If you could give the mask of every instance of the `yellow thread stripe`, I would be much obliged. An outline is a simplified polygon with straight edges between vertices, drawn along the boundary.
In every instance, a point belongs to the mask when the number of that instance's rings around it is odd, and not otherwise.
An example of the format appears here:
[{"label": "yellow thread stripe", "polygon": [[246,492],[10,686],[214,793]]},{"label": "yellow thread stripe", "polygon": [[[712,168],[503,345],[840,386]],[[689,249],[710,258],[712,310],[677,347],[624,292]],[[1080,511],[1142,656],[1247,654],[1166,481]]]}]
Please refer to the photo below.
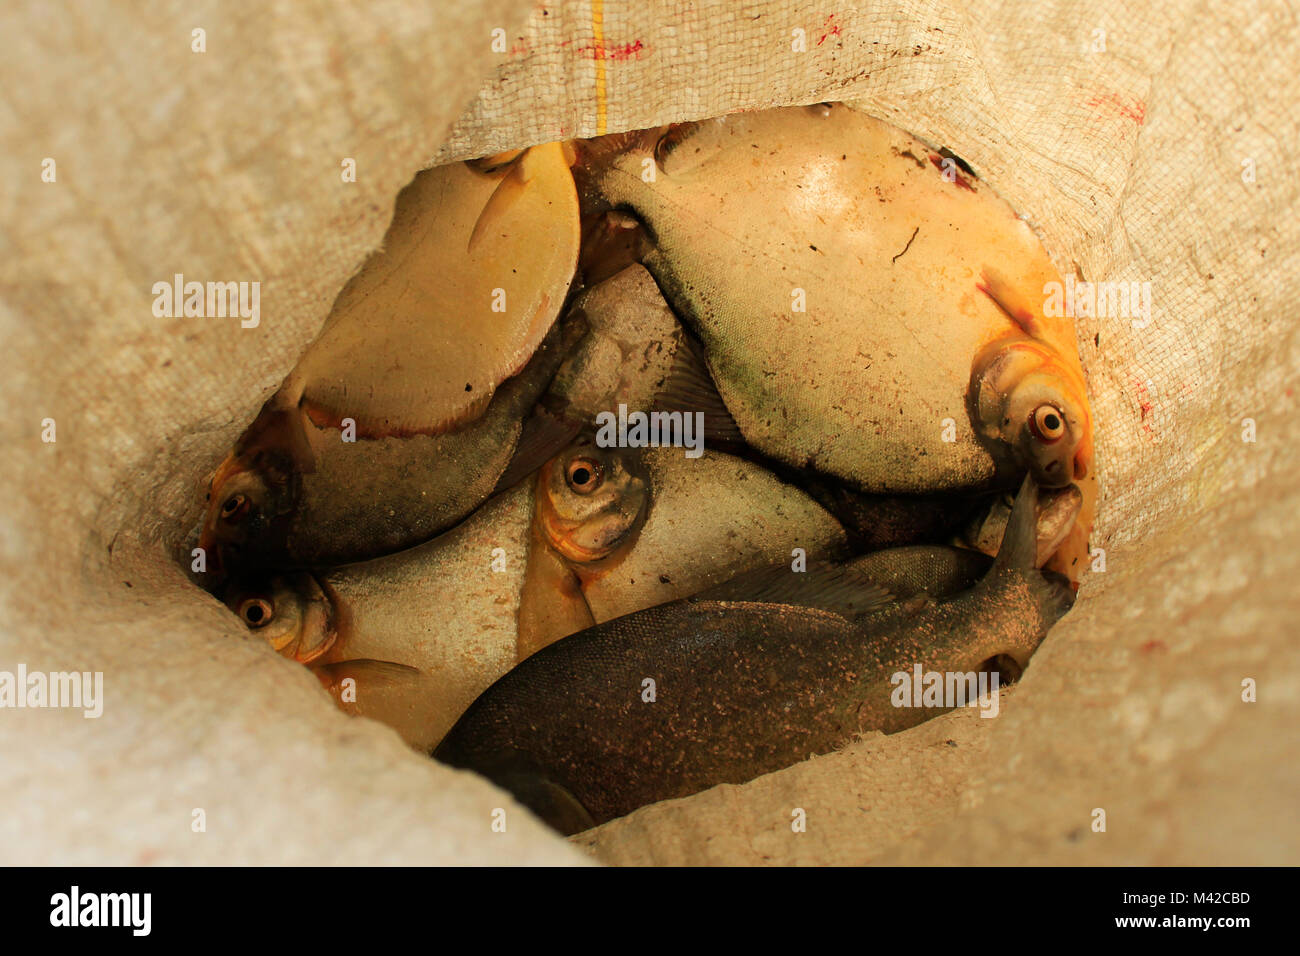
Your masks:
[{"label": "yellow thread stripe", "polygon": [[596,68],[596,107],[597,111],[596,128],[596,136],[605,135],[607,126],[607,111],[605,55],[603,32],[603,0],[592,0],[592,23],[594,46],[594,56]]}]

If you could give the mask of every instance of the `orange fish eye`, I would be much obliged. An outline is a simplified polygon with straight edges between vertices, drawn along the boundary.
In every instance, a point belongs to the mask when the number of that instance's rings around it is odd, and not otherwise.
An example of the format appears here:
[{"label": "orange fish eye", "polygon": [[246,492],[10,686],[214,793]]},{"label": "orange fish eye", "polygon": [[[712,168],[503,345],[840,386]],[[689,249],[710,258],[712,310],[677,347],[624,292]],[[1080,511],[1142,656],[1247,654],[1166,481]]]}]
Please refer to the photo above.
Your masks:
[{"label": "orange fish eye", "polygon": [[255,629],[264,626],[270,622],[275,611],[271,602],[263,598],[249,598],[240,603],[237,613],[248,626]]},{"label": "orange fish eye", "polygon": [[229,497],[223,502],[221,510],[221,517],[228,521],[234,521],[241,517],[248,509],[248,498],[240,492]]},{"label": "orange fish eye", "polygon": [[602,469],[599,463],[589,458],[579,457],[569,462],[566,468],[566,482],[571,490],[580,495],[588,495],[595,491],[601,484],[603,476]]},{"label": "orange fish eye", "polygon": [[1051,444],[1061,439],[1065,434],[1066,426],[1064,417],[1057,408],[1049,404],[1044,404],[1035,409],[1029,419],[1030,430],[1037,439],[1045,444]]}]

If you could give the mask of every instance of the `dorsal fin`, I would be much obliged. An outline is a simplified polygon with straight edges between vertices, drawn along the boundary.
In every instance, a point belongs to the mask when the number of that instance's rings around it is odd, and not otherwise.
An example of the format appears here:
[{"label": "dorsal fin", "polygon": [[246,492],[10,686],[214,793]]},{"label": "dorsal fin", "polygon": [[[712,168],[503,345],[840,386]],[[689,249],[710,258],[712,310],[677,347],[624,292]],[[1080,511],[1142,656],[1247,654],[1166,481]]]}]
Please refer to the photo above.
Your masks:
[{"label": "dorsal fin", "polygon": [[1028,299],[1001,273],[989,266],[985,266],[977,287],[983,292],[1014,322],[1030,337],[1041,340],[1048,340],[1048,331],[1038,311],[1034,309]]},{"label": "dorsal fin", "polygon": [[553,413],[538,405],[525,422],[511,459],[495,486],[494,493],[510,488],[535,471],[569,445],[581,429],[581,423]]}]

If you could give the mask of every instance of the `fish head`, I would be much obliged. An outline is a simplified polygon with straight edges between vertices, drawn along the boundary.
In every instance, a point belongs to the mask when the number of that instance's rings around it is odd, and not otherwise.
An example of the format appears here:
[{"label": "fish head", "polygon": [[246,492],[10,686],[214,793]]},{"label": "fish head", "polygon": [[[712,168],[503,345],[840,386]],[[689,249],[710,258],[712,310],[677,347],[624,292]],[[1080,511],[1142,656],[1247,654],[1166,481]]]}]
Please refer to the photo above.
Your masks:
[{"label": "fish head", "polygon": [[313,576],[305,573],[269,577],[260,581],[235,583],[226,592],[225,603],[253,633],[263,638],[280,654],[304,664],[317,660],[333,647],[338,635],[334,605]]},{"label": "fish head", "polygon": [[590,437],[584,437],[547,463],[539,472],[537,501],[539,530],[548,544],[569,560],[586,563],[606,557],[628,540],[645,513],[649,497],[649,483],[635,455],[613,449],[600,448]]},{"label": "fish head", "polygon": [[222,572],[227,559],[249,555],[256,564],[256,555],[273,550],[273,542],[285,535],[285,517],[292,513],[296,505],[295,484],[290,478],[293,471],[287,460],[279,463],[276,455],[263,451],[232,455],[216,472],[209,486],[207,509],[198,544],[209,556],[209,565],[217,574]]},{"label": "fish head", "polygon": [[1091,457],[1091,423],[1083,383],[1058,356],[1051,346],[1035,339],[1017,339],[995,342],[981,351],[974,364],[970,392],[973,420],[979,433],[986,438],[1004,443],[1021,467],[1027,468],[1042,488],[1059,488],[1088,475]]}]

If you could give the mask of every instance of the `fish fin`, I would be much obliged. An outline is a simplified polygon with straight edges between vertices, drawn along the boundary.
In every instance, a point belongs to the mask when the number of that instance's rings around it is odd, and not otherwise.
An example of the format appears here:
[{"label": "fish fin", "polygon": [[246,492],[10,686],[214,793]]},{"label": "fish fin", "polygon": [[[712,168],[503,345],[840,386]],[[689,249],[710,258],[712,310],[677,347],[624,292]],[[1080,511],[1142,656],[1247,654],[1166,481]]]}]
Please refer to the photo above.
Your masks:
[{"label": "fish fin", "polygon": [[553,778],[554,762],[513,747],[486,753],[474,747],[471,740],[467,750],[464,729],[459,722],[431,752],[433,759],[450,766],[474,771],[508,792],[520,803],[553,828],[567,836],[594,827],[598,822],[569,788]]},{"label": "fish fin", "polygon": [[993,559],[983,552],[964,548],[938,545],[915,545],[880,550],[852,559],[848,565],[868,579],[893,592],[898,600],[907,600],[923,593],[937,600],[944,600],[975,586],[992,565]]},{"label": "fish fin", "polygon": [[581,429],[581,423],[551,412],[539,406],[525,422],[511,459],[498,481],[493,493],[509,489],[535,471],[569,445]]},{"label": "fish fin", "polygon": [[851,567],[813,560],[802,573],[793,571],[788,564],[775,565],[743,573],[723,583],[707,589],[694,596],[692,601],[723,601],[783,604],[817,608],[852,619],[895,601],[894,595]]},{"label": "fish fin", "polygon": [[704,416],[704,440],[707,444],[744,445],[744,438],[737,423],[727,408],[713,379],[700,349],[689,337],[685,337],[676,352],[668,376],[654,399],[653,410],[668,412],[679,411],[685,413],[703,412]]},{"label": "fish fin", "polygon": [[[1074,605],[1075,593],[1069,578],[1052,570],[1039,571],[1036,566],[1038,548],[1037,533],[1037,486],[1031,474],[1027,474],[1016,497],[1004,534],[1002,544],[992,567],[980,586],[1011,574],[1028,585],[1032,596],[1031,600],[1049,626],[1061,617]],[[1023,666],[1024,660],[1016,659]]]},{"label": "fish fin", "polygon": [[435,436],[445,434],[477,421],[485,414],[495,395],[495,391],[485,391],[464,408],[459,420],[445,419],[426,424],[416,425],[388,419],[373,420],[364,416],[356,417],[357,413],[341,414],[339,410],[329,408],[304,398],[301,408],[304,417],[317,428],[323,430],[343,429],[344,420],[351,419],[355,429],[355,437],[359,440],[378,440],[419,436]]},{"label": "fish fin", "polygon": [[1048,340],[1050,334],[1042,317],[1031,305],[1026,297],[1002,274],[991,267],[985,266],[977,286],[984,293],[1027,335],[1040,340]]},{"label": "fish fin", "polygon": [[493,782],[510,792],[515,798],[551,827],[567,837],[594,827],[596,823],[592,816],[571,791],[541,773],[513,772],[490,778]]},{"label": "fish fin", "polygon": [[523,194],[530,178],[527,158],[531,150],[524,150],[506,165],[505,172],[496,188],[485,204],[471,232],[467,245],[467,252],[473,254],[485,236],[500,219],[505,216],[508,210]]},{"label": "fish fin", "polygon": [[1027,473],[1016,496],[991,573],[1006,569],[1031,569],[1035,567],[1037,555],[1037,516],[1038,488],[1031,473]]},{"label": "fish fin", "polygon": [[318,666],[311,668],[328,688],[346,677],[361,677],[380,685],[394,686],[422,676],[422,672],[416,668],[394,662],[371,659],[355,659]]},{"label": "fish fin", "polygon": [[513,149],[466,161],[466,165],[478,171],[488,175],[499,173],[520,157],[523,151],[519,149]]}]

